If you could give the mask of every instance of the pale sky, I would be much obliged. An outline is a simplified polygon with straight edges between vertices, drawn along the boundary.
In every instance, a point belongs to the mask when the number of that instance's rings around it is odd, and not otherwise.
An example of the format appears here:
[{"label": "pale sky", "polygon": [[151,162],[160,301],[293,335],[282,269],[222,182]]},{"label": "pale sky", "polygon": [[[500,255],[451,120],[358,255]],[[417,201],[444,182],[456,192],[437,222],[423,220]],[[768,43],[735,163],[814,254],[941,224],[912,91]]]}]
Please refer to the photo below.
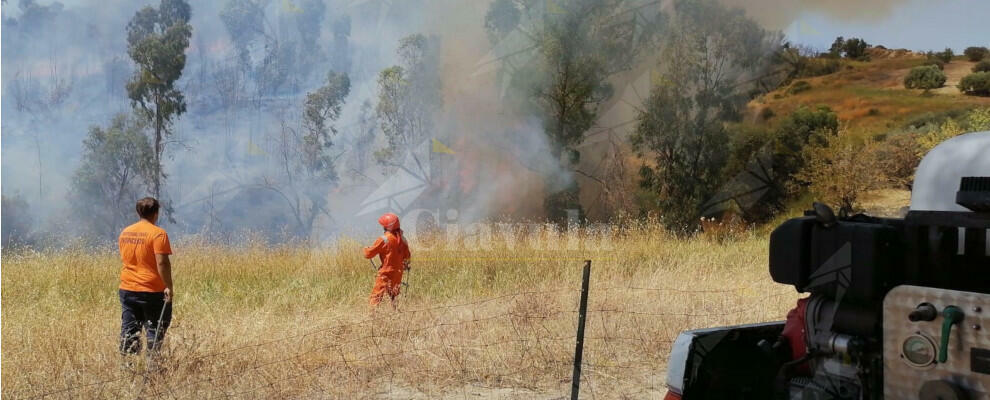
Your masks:
[{"label": "pale sky", "polygon": [[847,18],[809,10],[803,12],[783,31],[793,43],[808,45],[821,50],[827,49],[837,36],[862,38],[871,44],[880,44],[890,48],[907,48],[913,50],[941,50],[949,46],[959,53],[968,46],[990,46],[990,0],[909,0],[892,8],[887,15],[867,19]]}]

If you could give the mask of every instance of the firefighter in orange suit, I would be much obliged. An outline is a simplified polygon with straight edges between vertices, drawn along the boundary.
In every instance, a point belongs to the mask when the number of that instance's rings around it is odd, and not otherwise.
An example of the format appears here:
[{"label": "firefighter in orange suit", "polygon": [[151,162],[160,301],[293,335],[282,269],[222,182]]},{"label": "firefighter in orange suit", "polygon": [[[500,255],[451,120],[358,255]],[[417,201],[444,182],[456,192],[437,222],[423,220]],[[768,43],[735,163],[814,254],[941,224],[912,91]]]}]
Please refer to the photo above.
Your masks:
[{"label": "firefighter in orange suit", "polygon": [[370,259],[378,255],[380,264],[370,298],[370,304],[376,307],[387,293],[392,301],[393,309],[397,304],[395,298],[399,295],[403,272],[410,269],[410,260],[411,254],[407,243],[402,234],[398,216],[392,213],[386,213],[380,217],[378,221],[384,228],[384,234],[375,241],[373,245],[363,248],[365,258]]}]

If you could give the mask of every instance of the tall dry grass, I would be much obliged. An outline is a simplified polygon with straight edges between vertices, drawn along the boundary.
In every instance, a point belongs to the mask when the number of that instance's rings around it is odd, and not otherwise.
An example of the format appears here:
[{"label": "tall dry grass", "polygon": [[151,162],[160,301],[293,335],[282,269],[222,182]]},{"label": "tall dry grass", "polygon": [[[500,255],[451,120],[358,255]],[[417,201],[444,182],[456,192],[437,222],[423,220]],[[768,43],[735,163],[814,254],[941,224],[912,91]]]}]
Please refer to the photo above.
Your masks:
[{"label": "tall dry grass", "polygon": [[793,289],[772,283],[767,273],[767,239],[745,234],[732,240],[680,239],[640,226],[601,235],[547,232],[528,241],[463,240],[450,249],[424,238],[412,243],[415,264],[397,313],[386,305],[372,313],[366,303],[374,272],[359,254],[361,244],[348,238],[326,246],[220,245],[178,241],[173,259],[176,288],[175,319],[166,339],[164,373],[151,373],[139,358],[135,368],[123,368],[118,352],[119,308],[116,291],[119,264],[113,251],[62,250],[57,252],[4,254],[2,280],[2,397],[27,398],[49,394],[51,398],[463,398],[553,398],[569,391],[583,258],[593,260],[581,393],[588,398],[657,397],[664,391],[665,364],[672,339],[683,329],[780,319],[798,296]]}]

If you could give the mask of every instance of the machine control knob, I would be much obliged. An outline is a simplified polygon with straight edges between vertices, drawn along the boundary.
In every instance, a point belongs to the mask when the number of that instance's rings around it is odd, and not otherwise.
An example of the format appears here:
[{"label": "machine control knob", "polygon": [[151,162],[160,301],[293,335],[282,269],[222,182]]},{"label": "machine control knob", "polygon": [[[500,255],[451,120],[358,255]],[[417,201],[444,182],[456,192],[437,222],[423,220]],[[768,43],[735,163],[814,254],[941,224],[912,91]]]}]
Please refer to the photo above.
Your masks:
[{"label": "machine control knob", "polygon": [[943,320],[938,358],[938,363],[946,363],[948,359],[948,347],[952,326],[961,323],[964,319],[965,316],[963,311],[957,306],[949,305],[943,311]]},{"label": "machine control knob", "polygon": [[934,305],[927,303],[921,303],[910,313],[908,317],[910,321],[914,322],[923,321],[932,321],[938,316],[938,312]]}]

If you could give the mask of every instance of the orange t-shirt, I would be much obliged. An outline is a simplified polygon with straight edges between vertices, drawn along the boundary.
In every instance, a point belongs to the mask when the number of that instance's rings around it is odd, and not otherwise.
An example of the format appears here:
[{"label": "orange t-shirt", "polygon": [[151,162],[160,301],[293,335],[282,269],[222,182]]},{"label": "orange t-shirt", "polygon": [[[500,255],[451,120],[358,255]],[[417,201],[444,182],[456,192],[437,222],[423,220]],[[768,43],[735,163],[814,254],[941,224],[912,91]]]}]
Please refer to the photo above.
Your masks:
[{"label": "orange t-shirt", "polygon": [[166,287],[158,272],[155,254],[172,254],[168,237],[165,230],[145,220],[140,221],[127,227],[121,232],[118,241],[123,266],[120,279],[120,289],[139,292],[163,292]]}]

